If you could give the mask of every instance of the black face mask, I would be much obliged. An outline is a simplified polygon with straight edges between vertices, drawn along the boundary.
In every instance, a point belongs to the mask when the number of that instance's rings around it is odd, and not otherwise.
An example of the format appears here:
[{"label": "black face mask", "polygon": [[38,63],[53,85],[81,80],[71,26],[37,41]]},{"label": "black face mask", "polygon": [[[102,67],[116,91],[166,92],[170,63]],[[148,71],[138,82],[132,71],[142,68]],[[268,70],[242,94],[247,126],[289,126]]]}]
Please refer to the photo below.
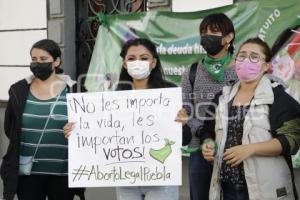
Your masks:
[{"label": "black face mask", "polygon": [[206,36],[201,36],[201,44],[206,51],[208,55],[213,55],[213,56],[217,54],[222,50],[224,46],[222,44],[221,45],[223,36],[209,35],[204,35]]},{"label": "black face mask", "polygon": [[33,73],[35,77],[43,81],[49,78],[52,73],[53,73],[52,66],[52,62],[42,63],[36,62],[32,62],[30,65],[30,69],[32,73]]}]

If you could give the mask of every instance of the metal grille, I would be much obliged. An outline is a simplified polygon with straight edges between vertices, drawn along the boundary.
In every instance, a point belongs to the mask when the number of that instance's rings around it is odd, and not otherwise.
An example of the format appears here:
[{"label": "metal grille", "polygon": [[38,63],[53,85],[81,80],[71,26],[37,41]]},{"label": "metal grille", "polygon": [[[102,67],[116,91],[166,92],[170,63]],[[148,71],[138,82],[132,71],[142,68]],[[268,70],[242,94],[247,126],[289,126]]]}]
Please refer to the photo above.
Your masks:
[{"label": "metal grille", "polygon": [[91,18],[97,16],[97,13],[102,12],[106,14],[122,14],[127,13],[138,12],[147,10],[147,4],[146,0],[76,0],[76,51],[77,77],[82,74],[86,74],[88,70],[89,65],[99,26],[99,22],[95,19],[91,20]]}]

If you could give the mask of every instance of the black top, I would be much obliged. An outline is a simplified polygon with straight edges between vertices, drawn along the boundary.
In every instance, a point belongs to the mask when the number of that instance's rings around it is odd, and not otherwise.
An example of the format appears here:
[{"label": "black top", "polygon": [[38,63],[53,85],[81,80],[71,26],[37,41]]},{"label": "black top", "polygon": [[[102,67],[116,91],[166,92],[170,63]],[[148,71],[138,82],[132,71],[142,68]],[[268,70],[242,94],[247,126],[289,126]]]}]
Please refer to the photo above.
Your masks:
[{"label": "black top", "polygon": [[[250,106],[231,106],[229,109],[229,113],[228,128],[226,141],[225,145],[224,152],[228,149],[235,146],[243,144],[242,143],[243,131],[243,127],[245,116],[246,115],[248,111]],[[220,177],[220,181],[223,182],[233,184],[246,184],[245,178],[244,174],[243,163],[240,163],[238,166],[232,167],[229,164],[228,166],[224,160],[221,167]]]}]

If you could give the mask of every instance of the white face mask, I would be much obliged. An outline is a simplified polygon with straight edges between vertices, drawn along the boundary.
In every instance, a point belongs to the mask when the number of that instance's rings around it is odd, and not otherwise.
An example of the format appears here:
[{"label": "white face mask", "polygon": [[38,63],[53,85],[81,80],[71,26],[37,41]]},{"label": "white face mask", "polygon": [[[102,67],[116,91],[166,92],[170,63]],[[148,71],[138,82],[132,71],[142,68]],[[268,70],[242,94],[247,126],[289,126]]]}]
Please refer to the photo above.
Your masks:
[{"label": "white face mask", "polygon": [[127,70],[129,75],[134,79],[138,79],[139,80],[147,78],[150,74],[150,62],[148,61],[136,60],[134,61],[128,61],[126,62],[127,66]]}]

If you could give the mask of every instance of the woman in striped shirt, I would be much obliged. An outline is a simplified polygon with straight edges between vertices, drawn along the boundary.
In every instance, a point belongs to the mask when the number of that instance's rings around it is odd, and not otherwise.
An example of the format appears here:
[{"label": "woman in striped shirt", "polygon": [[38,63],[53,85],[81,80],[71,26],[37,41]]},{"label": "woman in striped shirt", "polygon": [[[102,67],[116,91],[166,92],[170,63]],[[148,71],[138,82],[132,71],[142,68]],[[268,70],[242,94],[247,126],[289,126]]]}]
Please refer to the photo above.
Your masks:
[{"label": "woman in striped shirt", "polygon": [[[12,200],[16,193],[19,200],[42,200],[47,198],[50,200],[69,200],[73,199],[76,193],[80,193],[83,200],[83,189],[68,188],[68,179],[67,175],[68,171],[68,145],[63,133],[62,129],[67,120],[66,93],[73,92],[76,87],[76,82],[71,80],[67,75],[59,75],[63,72],[59,67],[61,63],[61,51],[58,44],[51,40],[45,39],[35,43],[30,51],[32,61],[30,65],[30,69],[33,75],[12,85],[9,91],[9,99],[5,115],[5,132],[10,141],[7,153],[4,157],[1,168],[1,175],[4,185],[4,198],[7,200]],[[24,173],[22,162],[23,158],[31,158],[33,164],[29,172]]]}]

